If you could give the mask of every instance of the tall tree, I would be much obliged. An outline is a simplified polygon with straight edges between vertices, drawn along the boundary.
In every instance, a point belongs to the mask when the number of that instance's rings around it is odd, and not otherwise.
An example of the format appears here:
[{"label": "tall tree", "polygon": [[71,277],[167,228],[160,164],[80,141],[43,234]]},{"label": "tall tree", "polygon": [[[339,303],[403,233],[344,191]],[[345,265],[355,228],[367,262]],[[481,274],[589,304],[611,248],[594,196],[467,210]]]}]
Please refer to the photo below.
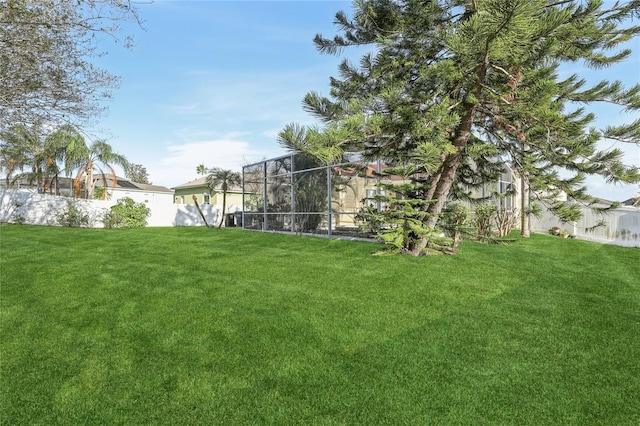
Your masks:
[{"label": "tall tree", "polygon": [[75,196],[80,198],[83,184],[85,189],[87,198],[94,198],[96,183],[95,175],[97,174],[102,181],[104,190],[100,196],[103,200],[106,198],[109,183],[107,179],[107,171],[111,176],[111,183],[114,187],[118,181],[113,166],[117,165],[126,170],[129,164],[124,156],[113,151],[112,147],[107,143],[103,141],[95,141],[89,146],[76,151],[76,162],[79,170],[74,181]]},{"label": "tall tree", "polygon": [[[425,202],[423,228],[434,230],[445,203],[453,193],[467,185],[487,182],[508,162],[527,181],[525,186],[540,199],[563,191],[575,199],[585,199],[584,176],[599,173],[612,182],[635,182],[640,180],[640,169],[623,164],[621,150],[599,151],[596,143],[604,138],[637,143],[640,139],[640,121],[599,130],[592,128],[595,117],[580,105],[603,101],[631,110],[640,109],[640,84],[626,89],[621,81],[603,81],[591,86],[576,74],[561,80],[557,69],[564,62],[578,62],[593,68],[609,67],[629,57],[631,51],[619,47],[640,32],[640,27],[626,24],[640,8],[640,1],[617,2],[607,8],[602,1],[498,0],[363,0],[354,3],[353,19],[340,11],[334,19],[342,33],[329,40],[317,34],[315,44],[322,53],[337,54],[347,46],[371,45],[376,51],[363,57],[358,67],[345,60],[339,67],[340,77],[331,79],[331,99],[312,92],[304,98],[304,109],[323,121],[323,127],[299,131],[296,125],[288,125],[281,133],[283,145],[332,162],[350,150],[362,153],[366,161],[377,157],[391,165],[415,164],[428,179],[429,190],[418,193]],[[406,233],[417,241],[404,244],[416,255],[428,249],[430,231]],[[578,211],[565,203],[553,202],[550,207],[566,220],[576,219]]]},{"label": "tall tree", "polygon": [[118,35],[124,22],[139,19],[134,1],[122,0],[90,0],[68,1],[38,0],[7,0],[0,3],[0,132],[14,125],[28,125],[37,122],[60,124],[82,124],[102,111],[100,100],[109,98],[118,81],[116,77],[94,66],[90,61],[103,53],[98,47],[98,33],[129,45],[129,38],[121,39]]},{"label": "tall tree", "polygon": [[6,175],[7,186],[11,184],[12,180],[21,179],[26,179],[29,183],[34,184],[39,192],[58,190],[58,175],[65,169],[60,165],[64,163],[66,153],[72,144],[70,140],[62,137],[66,130],[65,126],[48,135],[43,125],[37,124],[29,127],[23,126],[15,126],[0,134],[0,155],[3,159],[2,166]]},{"label": "tall tree", "polygon": [[203,164],[201,164],[197,166],[197,174],[201,175],[203,176],[207,174],[207,167]]},{"label": "tall tree", "polygon": [[25,166],[31,163],[29,159],[31,150],[28,146],[33,145],[28,142],[34,138],[30,134],[29,129],[23,126],[15,126],[0,134],[0,157],[2,161],[0,163],[0,171],[5,173],[7,186],[10,185],[15,175],[22,172]]},{"label": "tall tree", "polygon": [[45,138],[43,134],[42,126],[36,125],[29,128],[25,126],[15,126],[2,133],[0,149],[6,162],[4,165],[8,183],[11,176],[15,175],[15,179],[26,179],[31,183],[35,183],[37,188],[38,192],[42,192],[46,174],[49,170],[45,160],[48,155]]},{"label": "tall tree", "polygon": [[227,193],[230,188],[242,184],[242,178],[240,173],[220,168],[213,168],[208,170],[209,175],[206,177],[207,184],[211,192],[218,191],[222,191],[223,200],[221,220],[217,228],[221,228],[224,222],[226,210],[226,201]]},{"label": "tall tree", "polygon": [[130,163],[125,170],[125,176],[130,179],[134,182],[144,184],[151,184],[146,168],[143,165]]},{"label": "tall tree", "polygon": [[[74,127],[67,124],[60,127],[47,138],[50,142],[51,146],[55,147],[57,161],[59,166],[56,174],[54,178],[57,188],[60,188],[57,184],[59,175],[63,172],[67,177],[71,177],[74,170],[79,167],[79,160],[86,147],[84,138],[80,132]],[[73,192],[73,187],[71,183],[70,191]]]}]

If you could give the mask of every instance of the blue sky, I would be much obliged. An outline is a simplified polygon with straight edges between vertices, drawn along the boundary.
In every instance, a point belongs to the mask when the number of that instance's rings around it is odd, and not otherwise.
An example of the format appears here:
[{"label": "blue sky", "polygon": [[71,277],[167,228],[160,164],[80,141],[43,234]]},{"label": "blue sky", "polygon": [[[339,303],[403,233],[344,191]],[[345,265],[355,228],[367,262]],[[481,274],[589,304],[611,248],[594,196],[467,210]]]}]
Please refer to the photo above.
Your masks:
[{"label": "blue sky", "polygon": [[[146,32],[132,25],[127,28],[135,37],[135,46],[129,51],[106,40],[101,46],[108,54],[98,60],[98,65],[121,77],[121,85],[107,105],[110,113],[100,120],[93,133],[97,137],[106,139],[116,151],[126,156],[131,162],[145,165],[153,183],[173,187],[196,178],[196,167],[201,164],[241,171],[242,165],[285,154],[276,141],[277,132],[287,123],[314,124],[314,119],[301,109],[301,99],[311,90],[327,95],[329,77],[337,75],[337,66],[343,57],[318,54],[311,39],[318,33],[331,37],[337,32],[332,20],[338,10],[350,11],[352,2],[336,0],[312,1],[175,1],[157,0],[151,4],[139,5]],[[640,82],[640,39],[630,44],[634,51],[633,58],[622,66],[589,74],[598,78],[622,79],[628,85]],[[638,186],[605,186],[599,179],[589,179],[588,186],[593,195],[609,199],[626,199],[638,193]],[[614,107],[598,108],[601,123],[613,125],[625,119]],[[640,146],[626,146],[627,163],[640,165]],[[360,55],[346,51],[356,62]],[[584,72],[577,68],[567,68],[566,72]]]}]

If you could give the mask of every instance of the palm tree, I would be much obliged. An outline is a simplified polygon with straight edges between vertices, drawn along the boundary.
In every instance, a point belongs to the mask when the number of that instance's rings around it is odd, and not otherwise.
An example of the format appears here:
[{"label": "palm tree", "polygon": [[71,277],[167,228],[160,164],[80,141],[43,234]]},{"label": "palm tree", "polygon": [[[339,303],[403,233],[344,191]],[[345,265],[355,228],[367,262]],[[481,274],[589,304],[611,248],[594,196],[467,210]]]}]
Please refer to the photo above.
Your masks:
[{"label": "palm tree", "polygon": [[0,171],[4,171],[6,178],[7,187],[11,184],[12,179],[17,172],[22,172],[25,166],[30,165],[31,152],[30,143],[31,138],[29,129],[20,126],[16,126],[3,133],[0,137]]},{"label": "palm tree", "polygon": [[205,165],[203,164],[201,164],[197,166],[197,174],[201,175],[203,176],[207,174],[207,169]]},{"label": "palm tree", "polygon": [[[125,167],[129,164],[123,155],[114,153],[110,145],[103,141],[97,141],[88,147],[82,135],[74,128],[68,125],[62,126],[46,137],[41,125],[36,124],[31,127],[15,126],[0,135],[0,167],[6,174],[7,184],[16,179],[23,178],[36,185],[38,192],[54,191],[59,192],[58,177],[64,171],[66,175],[70,177],[74,169],[80,170],[73,183],[73,191],[76,197],[80,197],[80,190],[84,179],[88,199],[93,197],[95,187],[94,174],[96,170],[101,176],[106,189],[107,183],[105,169],[109,170],[113,176],[114,184],[116,179],[112,164]],[[101,198],[107,195],[104,191]]]},{"label": "palm tree", "polygon": [[[87,148],[84,138],[75,128],[69,125],[63,125],[46,138],[47,144],[54,155],[56,160],[62,164],[62,168],[58,167],[54,175],[51,180],[51,188],[55,184],[56,188],[59,192],[58,178],[60,173],[64,171],[66,176],[70,177],[74,169],[78,168],[80,164],[80,160]],[[69,189],[73,192],[73,186]]]},{"label": "palm tree", "polygon": [[242,181],[240,173],[219,168],[213,168],[208,170],[209,174],[206,179],[207,185],[212,192],[218,189],[222,191],[223,198],[222,215],[218,228],[221,228],[223,223],[226,210],[226,196],[229,189],[234,185],[240,185]]},{"label": "palm tree", "polygon": [[[0,136],[0,158],[2,158],[1,168],[5,171],[8,186],[13,178],[15,179],[23,178],[36,185],[38,192],[45,192],[53,187],[53,182],[57,180],[60,169],[58,164],[64,156],[66,149],[66,142],[53,136],[55,133],[46,137],[41,125],[36,124],[29,128],[24,126],[14,126]],[[28,171],[24,172],[25,167]]]},{"label": "palm tree", "polygon": [[94,172],[98,173],[102,179],[105,190],[101,194],[100,198],[105,200],[107,193],[106,188],[108,187],[107,178],[105,170],[109,171],[112,177],[112,187],[115,187],[117,180],[115,171],[112,165],[118,165],[126,169],[129,164],[125,157],[117,153],[113,152],[112,147],[104,141],[95,141],[88,147],[78,149],[75,153],[76,160],[74,162],[79,171],[74,181],[74,192],[76,197],[80,197],[80,193],[83,180],[85,185],[87,198],[93,198],[95,190]]}]

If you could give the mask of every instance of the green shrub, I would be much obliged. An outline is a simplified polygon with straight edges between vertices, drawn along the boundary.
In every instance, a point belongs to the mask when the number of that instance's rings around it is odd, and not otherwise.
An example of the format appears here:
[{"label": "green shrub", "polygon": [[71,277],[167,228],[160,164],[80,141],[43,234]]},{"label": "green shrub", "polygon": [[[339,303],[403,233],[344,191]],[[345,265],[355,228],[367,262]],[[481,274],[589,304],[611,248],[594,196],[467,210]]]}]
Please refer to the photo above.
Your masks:
[{"label": "green shrub", "polygon": [[139,228],[147,226],[147,219],[150,214],[150,209],[142,203],[137,203],[132,199],[128,197],[118,200],[117,204],[111,207],[109,211],[106,213],[103,221],[105,228]]},{"label": "green shrub", "polygon": [[366,205],[355,215],[355,221],[358,225],[359,229],[364,232],[371,235],[377,235],[384,227],[385,223],[382,218],[378,213],[378,209],[374,206]]},{"label": "green shrub", "polygon": [[493,219],[498,209],[496,205],[489,203],[482,203],[477,206],[475,210],[475,214],[474,223],[477,229],[477,234],[479,239],[487,239],[491,237],[493,233]]},{"label": "green shrub", "polygon": [[446,236],[452,238],[454,242],[454,247],[458,247],[465,235],[470,235],[473,233],[473,229],[470,225],[471,219],[470,209],[462,204],[452,203],[447,206],[443,211],[439,224],[440,228],[444,231]]},{"label": "green shrub", "polygon": [[110,200],[112,195],[112,194],[103,187],[96,187],[94,191],[94,193],[93,198],[99,200]]},{"label": "green shrub", "polygon": [[55,217],[58,224],[63,227],[85,227],[89,226],[89,214],[78,207],[75,203],[71,201],[67,201],[65,208],[55,211]]}]

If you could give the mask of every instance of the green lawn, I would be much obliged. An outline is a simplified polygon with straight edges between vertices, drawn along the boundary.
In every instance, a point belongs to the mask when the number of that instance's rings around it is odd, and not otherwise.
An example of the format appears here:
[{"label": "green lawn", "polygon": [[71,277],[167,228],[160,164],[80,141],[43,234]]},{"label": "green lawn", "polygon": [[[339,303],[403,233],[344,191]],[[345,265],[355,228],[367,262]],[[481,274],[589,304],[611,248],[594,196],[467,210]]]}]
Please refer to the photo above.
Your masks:
[{"label": "green lawn", "polygon": [[485,246],[465,241],[456,257],[371,256],[375,244],[242,231],[237,229],[165,228],[126,230],[78,229],[7,225],[0,227],[0,424],[5,425],[95,424],[99,425],[391,424],[640,425],[640,251],[542,235],[503,246]]}]

